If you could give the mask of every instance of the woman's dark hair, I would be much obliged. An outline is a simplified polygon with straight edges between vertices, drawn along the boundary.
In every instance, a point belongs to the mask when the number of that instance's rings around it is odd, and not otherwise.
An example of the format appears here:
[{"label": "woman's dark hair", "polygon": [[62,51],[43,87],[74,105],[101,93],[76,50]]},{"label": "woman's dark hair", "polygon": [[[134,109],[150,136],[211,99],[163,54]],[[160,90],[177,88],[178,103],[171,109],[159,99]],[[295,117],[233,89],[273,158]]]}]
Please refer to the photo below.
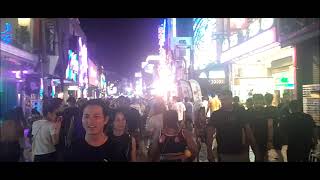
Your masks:
[{"label": "woman's dark hair", "polygon": [[269,93],[266,93],[264,97],[264,98],[266,105],[271,105],[271,104],[273,100],[273,95]]},{"label": "woman's dark hair", "polygon": [[254,105],[261,104],[259,105],[264,105],[265,104],[264,100],[264,96],[261,94],[253,94],[253,98],[252,96]]},{"label": "woman's dark hair", "polygon": [[178,126],[178,115],[176,111],[174,110],[169,110],[165,112],[163,116],[163,121],[164,119],[163,125],[164,123],[164,128],[167,128],[165,127],[170,128],[176,129],[180,128]]},{"label": "woman's dark hair", "polygon": [[52,99],[47,99],[47,100],[43,102],[43,115],[46,116],[47,116],[49,112],[51,113],[58,109],[62,104],[63,100],[59,98],[54,98]]},{"label": "woman's dark hair", "polygon": [[117,114],[120,113],[122,113],[125,117],[125,119],[127,119],[125,115],[125,109],[123,108],[118,108],[114,110],[113,111],[108,113],[110,118],[110,122],[112,122],[113,123]]},{"label": "woman's dark hair", "polygon": [[72,96],[70,96],[67,100],[67,102],[72,104],[76,104],[76,98]]},{"label": "woman's dark hair", "polygon": [[108,109],[107,111],[108,117],[109,115],[109,120],[107,125],[105,126],[105,130],[103,131],[105,131],[107,135],[109,135],[113,133],[113,124],[115,120],[115,118],[118,113],[122,113],[124,115],[125,119],[127,119],[125,115],[125,111],[124,108],[118,108],[116,109],[112,109],[114,110]]},{"label": "woman's dark hair", "polygon": [[104,117],[108,116],[108,110],[106,106],[106,104],[103,100],[99,99],[92,99],[90,100],[89,100],[86,102],[85,103],[82,107],[81,110],[81,116],[83,115],[84,109],[88,106],[100,106],[102,109]]},{"label": "woman's dark hair", "polygon": [[239,103],[240,101],[239,96],[234,96],[233,99],[234,104],[235,103]]}]

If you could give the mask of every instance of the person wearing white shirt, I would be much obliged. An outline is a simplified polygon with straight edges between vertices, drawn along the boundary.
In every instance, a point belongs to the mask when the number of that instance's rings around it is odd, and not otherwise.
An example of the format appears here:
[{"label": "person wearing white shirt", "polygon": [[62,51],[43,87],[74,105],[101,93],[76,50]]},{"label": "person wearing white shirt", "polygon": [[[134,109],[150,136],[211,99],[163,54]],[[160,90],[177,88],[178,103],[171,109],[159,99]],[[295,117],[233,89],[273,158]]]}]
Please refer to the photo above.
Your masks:
[{"label": "person wearing white shirt", "polygon": [[57,145],[59,141],[59,133],[60,131],[62,118],[58,115],[62,112],[62,105],[63,100],[59,98],[55,98],[50,100],[43,105],[43,114],[45,118],[41,120],[35,121],[32,125],[32,133],[33,137],[32,148],[32,152],[34,156],[34,161],[39,162],[56,161],[57,157],[55,145]]},{"label": "person wearing white shirt", "polygon": [[152,106],[149,117],[146,124],[146,129],[148,133],[150,136],[151,143],[153,143],[155,139],[159,137],[160,135],[161,130],[163,127],[163,113],[164,113],[166,109],[164,104],[160,102],[155,102]]},{"label": "person wearing white shirt", "polygon": [[172,109],[176,111],[177,111],[178,115],[178,122],[181,123],[179,124],[183,126],[185,118],[185,116],[186,108],[183,102],[180,101],[182,100],[178,97],[176,97],[172,100],[174,100],[174,103]]}]

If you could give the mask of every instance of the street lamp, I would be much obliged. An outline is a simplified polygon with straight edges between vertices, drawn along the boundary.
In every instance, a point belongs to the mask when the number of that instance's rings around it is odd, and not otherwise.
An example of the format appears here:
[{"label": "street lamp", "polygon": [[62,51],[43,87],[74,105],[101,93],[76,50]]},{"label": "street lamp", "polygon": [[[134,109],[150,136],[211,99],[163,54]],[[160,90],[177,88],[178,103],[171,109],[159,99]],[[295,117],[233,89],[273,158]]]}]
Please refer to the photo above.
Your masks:
[{"label": "street lamp", "polygon": [[18,18],[18,22],[19,26],[24,27],[28,27],[30,24],[31,19],[29,18]]}]

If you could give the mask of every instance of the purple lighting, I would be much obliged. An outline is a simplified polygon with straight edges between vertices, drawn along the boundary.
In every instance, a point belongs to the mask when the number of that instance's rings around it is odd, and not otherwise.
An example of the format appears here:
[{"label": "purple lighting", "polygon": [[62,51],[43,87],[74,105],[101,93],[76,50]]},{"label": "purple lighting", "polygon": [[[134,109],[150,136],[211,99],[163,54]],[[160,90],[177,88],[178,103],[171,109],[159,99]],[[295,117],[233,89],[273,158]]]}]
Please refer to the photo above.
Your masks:
[{"label": "purple lighting", "polygon": [[78,41],[80,49],[79,53],[80,57],[80,68],[79,81],[79,85],[87,87],[88,85],[88,59],[87,48],[85,44],[83,43],[81,38],[79,38],[79,41]]}]

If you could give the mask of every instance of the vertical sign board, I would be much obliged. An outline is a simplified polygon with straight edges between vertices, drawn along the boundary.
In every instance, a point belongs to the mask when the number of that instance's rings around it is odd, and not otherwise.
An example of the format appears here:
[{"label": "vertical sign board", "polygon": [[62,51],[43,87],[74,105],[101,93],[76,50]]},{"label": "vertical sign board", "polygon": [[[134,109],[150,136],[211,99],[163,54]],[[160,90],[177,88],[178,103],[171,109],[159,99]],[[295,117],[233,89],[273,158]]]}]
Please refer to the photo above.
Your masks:
[{"label": "vertical sign board", "polygon": [[310,85],[303,85],[303,109],[304,113],[306,113],[312,116],[314,121],[317,126],[320,126],[320,84],[314,84]]}]

